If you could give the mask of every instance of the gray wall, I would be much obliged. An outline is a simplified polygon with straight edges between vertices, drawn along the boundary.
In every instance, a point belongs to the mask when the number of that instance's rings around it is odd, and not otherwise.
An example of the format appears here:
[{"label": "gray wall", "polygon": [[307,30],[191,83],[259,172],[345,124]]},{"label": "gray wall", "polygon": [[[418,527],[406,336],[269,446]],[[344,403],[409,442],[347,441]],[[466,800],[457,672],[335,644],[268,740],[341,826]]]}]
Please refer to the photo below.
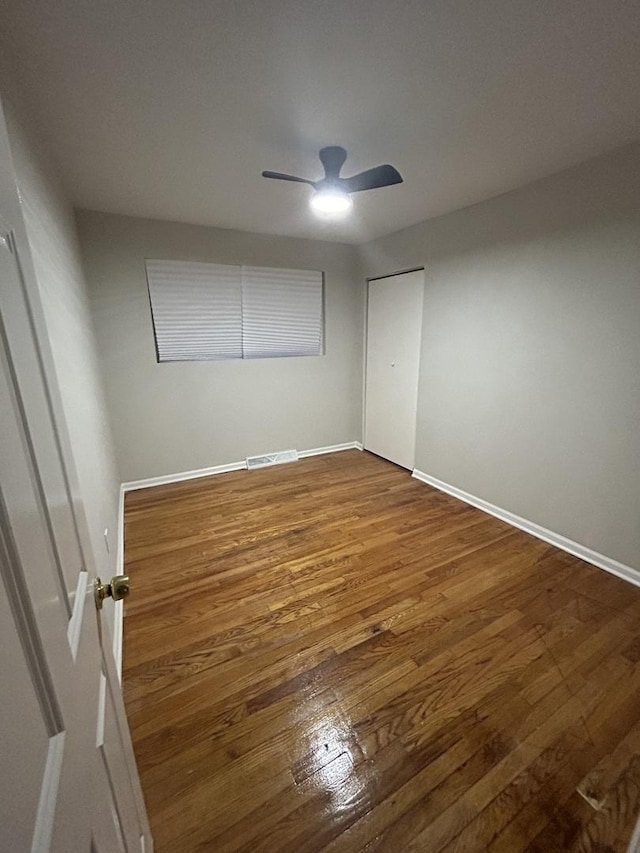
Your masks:
[{"label": "gray wall", "polygon": [[[362,340],[363,300],[356,276],[357,255],[353,246],[277,237],[78,210],[77,219],[87,277],[89,281],[120,471],[124,481],[177,473],[241,460],[249,455],[290,448],[305,449],[361,439]],[[144,263],[145,258],[178,259],[324,270],[326,274],[326,354],[321,357],[156,364]]]},{"label": "gray wall", "polygon": [[[66,444],[66,462],[71,474],[75,500],[82,502],[87,525],[85,548],[90,548],[96,570],[107,576],[116,571],[117,519],[120,479],[117,470],[101,377],[87,291],[81,265],[73,212],[56,178],[56,169],[39,143],[16,94],[15,84],[9,85],[5,76],[3,83],[5,117],[12,162],[3,166],[11,170],[20,194],[21,206],[10,213],[15,228],[22,216],[32,264],[24,275],[33,275],[42,307],[42,324],[38,321],[38,333],[48,369],[52,370],[59,393],[54,394],[57,420],[63,421],[69,440]],[[110,553],[105,548],[104,529],[109,529]],[[110,604],[105,610],[107,621],[112,622],[113,610]]]},{"label": "gray wall", "polygon": [[362,278],[420,265],[427,268],[419,398],[416,467],[426,473],[635,568],[640,568],[640,145],[636,144],[476,206],[409,228],[361,247]]}]

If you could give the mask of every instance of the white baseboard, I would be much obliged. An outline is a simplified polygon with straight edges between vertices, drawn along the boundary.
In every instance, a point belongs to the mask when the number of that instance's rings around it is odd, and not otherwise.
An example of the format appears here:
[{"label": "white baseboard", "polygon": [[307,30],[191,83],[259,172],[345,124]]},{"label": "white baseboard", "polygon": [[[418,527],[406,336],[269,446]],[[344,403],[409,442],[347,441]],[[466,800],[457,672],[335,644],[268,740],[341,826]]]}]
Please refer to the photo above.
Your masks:
[{"label": "white baseboard", "polygon": [[[123,493],[139,489],[174,483],[202,477],[246,469],[246,460],[184,472],[133,481],[124,482],[120,488]],[[362,443],[356,441],[298,451],[299,458],[305,458],[317,455],[352,449],[362,450]]]},{"label": "white baseboard", "polygon": [[246,461],[242,461],[189,471],[126,482],[122,483],[122,488],[125,493],[134,490],[179,482],[197,478],[246,469]]},{"label": "white baseboard", "polygon": [[327,446],[300,451],[298,453],[299,459],[346,450],[355,449],[362,451],[364,446],[359,442],[353,441],[345,443]]},{"label": "white baseboard", "polygon": [[634,569],[550,530],[465,492],[418,470],[414,469],[412,473],[413,477],[487,513],[548,543],[618,577],[640,587],[640,571]]}]

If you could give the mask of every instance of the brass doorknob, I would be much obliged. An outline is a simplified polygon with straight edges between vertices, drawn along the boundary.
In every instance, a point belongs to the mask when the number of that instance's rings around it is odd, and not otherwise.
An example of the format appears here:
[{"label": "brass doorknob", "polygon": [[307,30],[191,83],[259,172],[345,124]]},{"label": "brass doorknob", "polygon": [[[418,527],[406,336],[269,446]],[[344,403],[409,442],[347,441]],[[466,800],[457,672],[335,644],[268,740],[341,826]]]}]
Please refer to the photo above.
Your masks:
[{"label": "brass doorknob", "polygon": [[130,580],[128,575],[118,575],[111,578],[110,583],[104,585],[99,577],[96,578],[94,588],[94,595],[97,609],[102,609],[103,602],[105,598],[112,597],[115,601],[120,600],[129,594],[130,590]]}]

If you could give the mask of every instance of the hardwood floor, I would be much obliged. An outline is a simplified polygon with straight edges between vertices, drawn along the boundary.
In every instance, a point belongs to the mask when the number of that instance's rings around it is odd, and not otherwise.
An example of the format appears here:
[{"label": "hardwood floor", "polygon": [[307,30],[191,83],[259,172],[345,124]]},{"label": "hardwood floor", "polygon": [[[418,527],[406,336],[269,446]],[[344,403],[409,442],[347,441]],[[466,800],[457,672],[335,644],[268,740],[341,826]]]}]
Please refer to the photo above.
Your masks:
[{"label": "hardwood floor", "polygon": [[132,578],[132,597],[126,604],[124,686],[133,740],[158,853],[188,851],[298,853],[513,851],[625,851],[640,808],[640,590],[413,479],[408,473],[369,454],[347,451],[268,469],[243,471],[130,493],[126,501],[126,568]]}]

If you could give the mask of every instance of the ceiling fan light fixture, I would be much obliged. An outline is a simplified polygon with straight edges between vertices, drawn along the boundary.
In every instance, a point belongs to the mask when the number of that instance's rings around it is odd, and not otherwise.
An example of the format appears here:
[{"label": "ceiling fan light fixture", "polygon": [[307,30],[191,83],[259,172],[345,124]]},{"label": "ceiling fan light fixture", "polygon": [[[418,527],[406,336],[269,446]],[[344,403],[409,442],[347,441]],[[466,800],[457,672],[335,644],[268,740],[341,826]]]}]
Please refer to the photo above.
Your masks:
[{"label": "ceiling fan light fixture", "polygon": [[315,213],[325,216],[338,216],[345,215],[351,210],[353,203],[350,195],[341,189],[335,187],[317,190],[312,196],[309,204]]},{"label": "ceiling fan light fixture", "polygon": [[351,194],[394,185],[404,181],[397,169],[389,164],[385,164],[368,169],[349,177],[341,177],[340,172],[347,158],[347,151],[342,146],[325,146],[319,152],[319,158],[324,168],[324,177],[315,181],[307,178],[274,171],[262,171],[262,177],[310,185],[315,190],[310,200],[310,207],[318,217],[326,219],[339,219],[349,213],[353,205]]}]

